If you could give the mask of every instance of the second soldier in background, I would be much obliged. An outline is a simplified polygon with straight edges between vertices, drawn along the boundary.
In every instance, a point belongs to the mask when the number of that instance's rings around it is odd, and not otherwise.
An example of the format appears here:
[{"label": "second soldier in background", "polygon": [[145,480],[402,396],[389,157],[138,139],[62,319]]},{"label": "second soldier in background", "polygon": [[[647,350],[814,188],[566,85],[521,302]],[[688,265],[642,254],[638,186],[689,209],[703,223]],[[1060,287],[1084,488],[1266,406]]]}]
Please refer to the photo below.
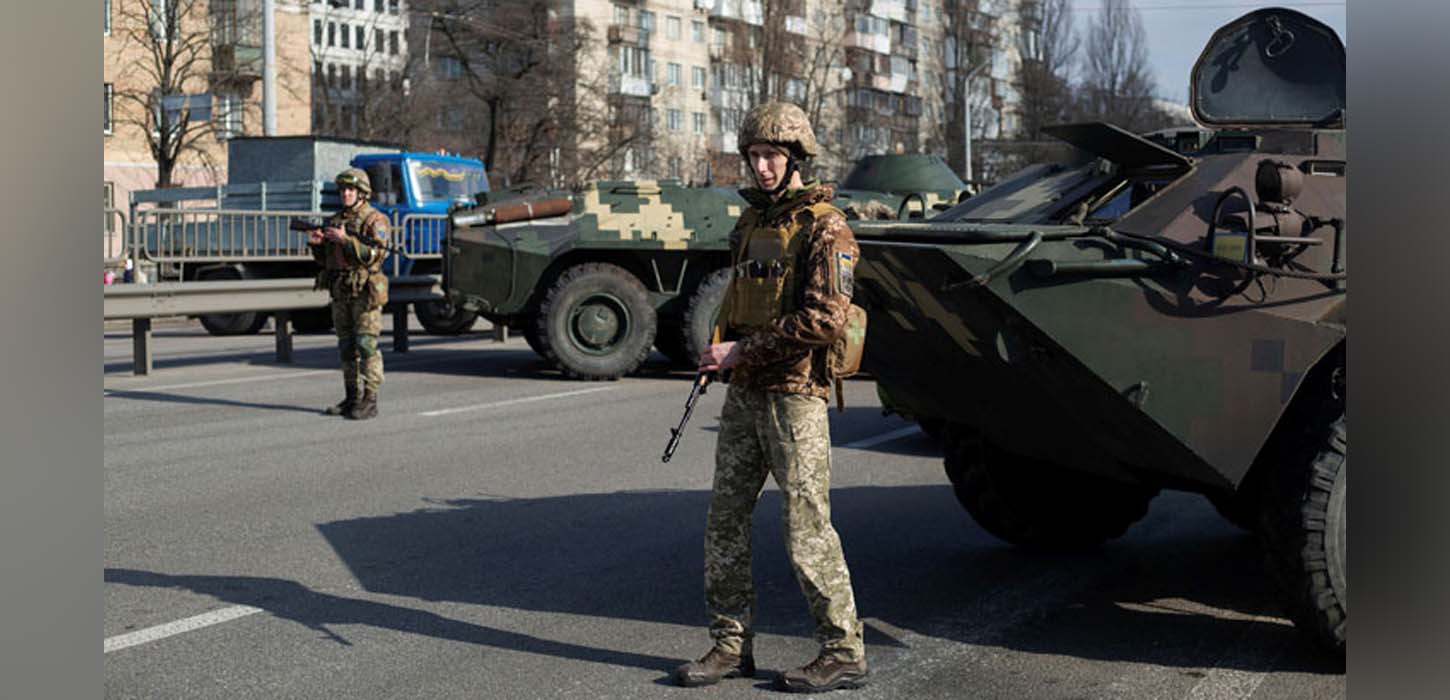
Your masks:
[{"label": "second soldier in background", "polygon": [[329,290],[333,320],[341,359],[345,393],[343,401],[324,410],[327,414],[362,420],[376,416],[379,389],[383,380],[383,359],[378,343],[382,323],[381,310],[388,300],[388,280],[381,270],[386,251],[365,241],[387,244],[389,232],[387,217],[367,203],[372,189],[367,174],[358,168],[348,168],[336,177],[343,208],[329,219],[325,228],[309,233],[309,243],[313,257],[323,268],[318,275],[318,287]]},{"label": "second soldier in background", "polygon": [[862,630],[840,541],[830,521],[829,484],[831,466],[827,398],[832,379],[827,349],[844,335],[858,246],[842,212],[832,205],[833,187],[803,180],[798,166],[817,154],[817,145],[806,115],[794,104],[770,103],[754,108],[745,116],[737,142],[759,188],[741,190],[749,205],[731,235],[733,274],[718,321],[723,335],[701,355],[700,370],[732,370],[720,420],[713,488],[705,538],[705,585],[713,648],[699,660],[682,665],[675,673],[675,682],[687,686],[708,685],[727,677],[754,675],[752,623],[756,605],[751,568],[751,517],[767,475],[773,476],[782,494],[787,553],[814,620],[820,655],[810,663],[782,674],[778,681],[785,691],[813,691],[858,687],[867,676]]}]

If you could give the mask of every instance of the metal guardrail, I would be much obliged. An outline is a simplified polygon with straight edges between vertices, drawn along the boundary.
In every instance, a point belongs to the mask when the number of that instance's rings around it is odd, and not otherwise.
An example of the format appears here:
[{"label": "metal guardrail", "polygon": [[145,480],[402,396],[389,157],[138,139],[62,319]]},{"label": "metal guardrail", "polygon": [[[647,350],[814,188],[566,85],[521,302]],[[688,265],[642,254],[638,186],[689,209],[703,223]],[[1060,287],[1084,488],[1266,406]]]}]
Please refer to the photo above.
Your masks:
[{"label": "metal guardrail", "polygon": [[312,259],[305,233],[289,230],[288,225],[292,218],[316,216],[315,212],[205,209],[149,209],[136,211],[131,233],[145,259],[159,263],[231,262],[296,260],[307,261]]},{"label": "metal guardrail", "polygon": [[[290,364],[292,355],[292,332],[289,311],[327,306],[329,299],[326,291],[314,290],[312,279],[289,278],[284,279],[144,284],[123,284],[104,287],[103,316],[105,320],[131,319],[133,334],[133,372],[138,375],[150,374],[152,367],[151,319],[158,316],[191,315],[248,311],[273,311],[277,361]],[[408,304],[442,300],[441,277],[432,275],[418,275],[390,279],[388,308],[393,314],[392,351],[407,352],[409,344]]]}]

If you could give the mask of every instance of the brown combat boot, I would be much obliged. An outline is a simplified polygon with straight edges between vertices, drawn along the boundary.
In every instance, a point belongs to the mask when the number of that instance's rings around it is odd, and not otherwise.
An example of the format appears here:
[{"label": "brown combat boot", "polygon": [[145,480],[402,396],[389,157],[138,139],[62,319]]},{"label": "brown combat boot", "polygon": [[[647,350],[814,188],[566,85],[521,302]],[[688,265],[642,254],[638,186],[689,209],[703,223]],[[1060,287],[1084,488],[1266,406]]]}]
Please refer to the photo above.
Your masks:
[{"label": "brown combat boot", "polygon": [[784,691],[810,693],[841,689],[855,689],[864,685],[869,672],[864,658],[857,661],[844,661],[831,652],[823,651],[818,657],[803,667],[783,672],[778,679],[778,686]]},{"label": "brown combat boot", "polygon": [[346,416],[350,413],[357,402],[357,389],[355,385],[345,386],[345,398],[336,405],[327,407],[324,411],[324,415],[341,415]]},{"label": "brown combat boot", "polygon": [[724,678],[753,677],[755,673],[755,663],[752,654],[748,651],[742,655],[731,654],[713,646],[702,658],[682,665],[676,669],[673,678],[677,685],[688,687],[695,687],[715,684]]},{"label": "brown combat boot", "polygon": [[361,399],[354,406],[350,412],[346,414],[347,418],[355,420],[363,420],[370,419],[376,416],[378,412],[377,407],[377,392],[370,390],[365,390]]}]

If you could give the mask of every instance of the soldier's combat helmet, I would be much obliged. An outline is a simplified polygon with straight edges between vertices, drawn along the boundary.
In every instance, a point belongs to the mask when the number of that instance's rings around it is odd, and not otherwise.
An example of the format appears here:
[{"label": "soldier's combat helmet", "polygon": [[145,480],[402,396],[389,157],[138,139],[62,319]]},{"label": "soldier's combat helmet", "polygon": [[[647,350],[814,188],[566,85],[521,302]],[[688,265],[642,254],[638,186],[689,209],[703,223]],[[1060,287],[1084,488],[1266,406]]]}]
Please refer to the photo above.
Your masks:
[{"label": "soldier's combat helmet", "polygon": [[752,145],[766,143],[786,148],[795,159],[802,160],[814,158],[819,152],[816,140],[807,116],[797,105],[784,102],[769,102],[754,107],[745,114],[737,139],[739,151],[743,157],[748,159],[748,148]]},{"label": "soldier's combat helmet", "polygon": [[354,187],[365,197],[371,195],[371,186],[369,178],[364,170],[357,168],[348,168],[340,173],[336,178],[335,182],[339,188],[347,186]]}]

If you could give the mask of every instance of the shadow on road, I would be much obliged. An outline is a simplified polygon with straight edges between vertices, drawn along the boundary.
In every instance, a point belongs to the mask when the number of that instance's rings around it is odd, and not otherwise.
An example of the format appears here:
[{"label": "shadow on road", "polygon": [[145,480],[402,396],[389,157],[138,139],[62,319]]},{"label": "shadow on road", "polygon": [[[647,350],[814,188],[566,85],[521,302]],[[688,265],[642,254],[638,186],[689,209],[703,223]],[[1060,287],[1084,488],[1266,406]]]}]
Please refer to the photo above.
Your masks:
[{"label": "shadow on road", "polygon": [[[1199,497],[1168,493],[1144,522],[1123,539],[1087,555],[1037,555],[1002,545],[969,522],[947,486],[847,487],[833,491],[833,515],[848,556],[862,616],[911,633],[958,643],[1094,660],[1139,662],[1179,668],[1218,667],[1265,671],[1265,659],[1231,652],[1239,647],[1284,650],[1274,668],[1317,673],[1342,672],[1310,652],[1290,625],[1277,619],[1276,598],[1260,568],[1256,541],[1220,521]],[[412,512],[320,523],[316,528],[368,592],[418,599],[680,625],[700,630],[680,643],[680,658],[673,659],[559,643],[447,619],[425,612],[319,594],[293,581],[221,576],[179,576],[113,569],[106,572],[107,582],[187,588],[230,602],[254,605],[309,626],[353,622],[526,651],[665,671],[707,645],[702,589],[702,531],[709,495],[706,491],[631,491],[538,498],[440,499]],[[757,508],[755,550],[759,632],[810,638],[810,618],[784,555],[778,492],[768,490]],[[901,642],[886,632],[872,631],[867,640],[874,654],[891,654]]]}]

